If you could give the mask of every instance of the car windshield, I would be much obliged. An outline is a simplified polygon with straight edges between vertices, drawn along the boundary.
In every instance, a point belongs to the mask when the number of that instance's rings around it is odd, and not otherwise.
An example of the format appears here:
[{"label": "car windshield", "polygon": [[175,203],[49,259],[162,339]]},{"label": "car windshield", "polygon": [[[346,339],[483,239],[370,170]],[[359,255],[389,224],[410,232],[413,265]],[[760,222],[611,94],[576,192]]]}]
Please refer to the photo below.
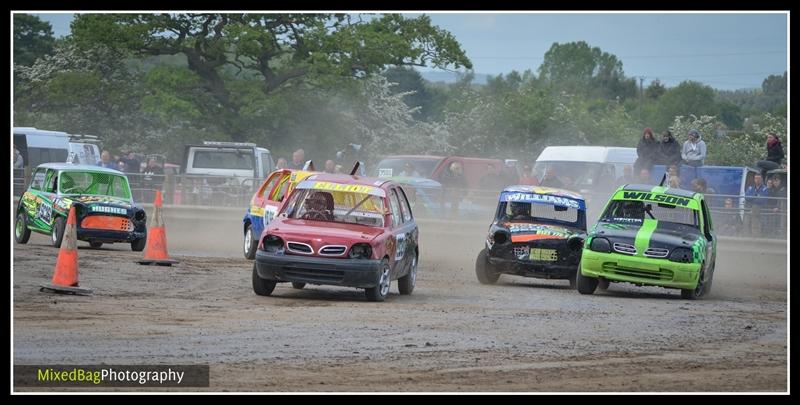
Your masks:
[{"label": "car windshield", "polygon": [[571,227],[584,228],[585,216],[582,211],[571,207],[566,207],[547,204],[513,201],[500,203],[498,220],[506,222],[524,222],[547,223]]},{"label": "car windshield", "polygon": [[376,176],[381,177],[390,177],[397,176],[430,178],[434,170],[441,159],[435,158],[387,158],[380,161],[377,166],[376,172]]},{"label": "car windshield", "polygon": [[335,190],[296,189],[284,209],[287,217],[297,219],[355,224],[377,227],[383,227],[385,210],[383,199],[377,196],[364,193]]},{"label": "car windshield", "polygon": [[131,199],[131,194],[127,178],[124,176],[111,173],[91,172],[63,171],[59,176],[59,180],[58,189],[61,194],[68,195],[92,195],[109,196],[127,199]]},{"label": "car windshield", "polygon": [[[542,161],[534,164],[534,171],[541,181],[540,185],[551,187],[561,188],[569,190],[596,189],[612,188],[616,182],[615,176],[605,164],[594,162],[582,162]],[[547,178],[545,174],[551,174]]]},{"label": "car windshield", "polygon": [[663,222],[684,225],[699,228],[699,216],[697,210],[684,207],[661,203],[625,200],[614,200],[609,205],[601,217],[601,221],[621,223],[640,223],[645,219],[653,219]]}]

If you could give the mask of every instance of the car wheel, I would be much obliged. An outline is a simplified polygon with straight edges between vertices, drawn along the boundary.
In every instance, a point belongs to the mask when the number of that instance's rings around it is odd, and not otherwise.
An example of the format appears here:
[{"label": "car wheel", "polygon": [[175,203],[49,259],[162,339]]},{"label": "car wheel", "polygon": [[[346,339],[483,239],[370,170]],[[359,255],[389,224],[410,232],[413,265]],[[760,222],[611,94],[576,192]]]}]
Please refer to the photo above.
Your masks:
[{"label": "car wheel", "polygon": [[598,279],[598,287],[601,291],[605,291],[609,288],[610,284],[610,282],[606,279]]},{"label": "car wheel", "polygon": [[399,279],[398,280],[398,288],[401,295],[409,295],[412,293],[415,286],[417,269],[417,255],[415,254],[412,258],[411,268],[407,274]]},{"label": "car wheel", "polygon": [[62,217],[57,217],[54,221],[51,232],[51,237],[52,245],[57,248],[60,248],[64,234],[66,223],[65,219]]},{"label": "car wheel", "polygon": [[388,261],[385,258],[382,263],[378,284],[376,287],[368,288],[365,289],[365,294],[368,301],[377,302],[381,302],[385,300],[389,292],[391,281],[390,269]]},{"label": "car wheel", "polygon": [[569,287],[572,289],[575,289],[577,284],[577,273],[579,272],[579,268],[575,273],[568,278],[569,283]]},{"label": "car wheel", "polygon": [[702,269],[698,278],[696,288],[692,289],[681,289],[681,295],[683,299],[691,300],[695,300],[700,298],[706,293],[706,288],[707,280],[705,280],[705,269]]},{"label": "car wheel", "polygon": [[481,284],[493,284],[497,282],[499,278],[500,274],[494,271],[491,265],[488,261],[487,252],[484,248],[479,254],[477,258],[475,267],[478,280]]},{"label": "car wheel", "polygon": [[589,277],[582,275],[581,268],[580,265],[576,275],[576,285],[578,292],[582,294],[589,295],[593,294],[596,289],[598,285],[598,279],[593,277]]},{"label": "car wheel", "polygon": [[27,214],[21,210],[16,217],[15,228],[15,241],[20,244],[24,244],[28,242],[31,232],[27,225]]},{"label": "car wheel", "polygon": [[244,255],[246,259],[254,260],[255,256],[258,240],[254,237],[251,224],[248,224],[244,236]]},{"label": "car wheel", "polygon": [[302,289],[305,287],[306,283],[302,282],[292,282],[291,284],[294,289]]},{"label": "car wheel", "polygon": [[103,242],[97,242],[91,241],[93,242],[89,242],[91,247],[95,249],[99,249],[103,244]]},{"label": "car wheel", "polygon": [[137,252],[145,250],[147,238],[146,236],[139,239],[137,239],[131,242],[131,247],[132,251],[136,251]]},{"label": "car wheel", "polygon": [[269,280],[261,278],[257,272],[256,265],[254,262],[252,273],[252,283],[253,289],[256,295],[263,296],[269,296],[273,292],[275,287],[277,283],[275,280]]}]

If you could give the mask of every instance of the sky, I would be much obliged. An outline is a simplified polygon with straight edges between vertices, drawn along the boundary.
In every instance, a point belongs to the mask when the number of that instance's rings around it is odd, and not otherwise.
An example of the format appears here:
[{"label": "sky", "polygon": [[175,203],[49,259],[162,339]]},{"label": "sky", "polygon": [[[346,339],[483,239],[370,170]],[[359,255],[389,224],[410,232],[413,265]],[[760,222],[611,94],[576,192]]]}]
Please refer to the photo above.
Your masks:
[{"label": "sky", "polygon": [[[625,76],[643,78],[644,87],[656,78],[670,88],[686,80],[698,81],[718,89],[730,90],[748,88],[760,88],[763,80],[771,74],[780,75],[788,69],[788,13],[715,13],[541,13],[510,12],[498,13],[454,13],[426,12],[434,24],[452,33],[473,63],[474,73],[495,75],[530,69],[536,73],[545,53],[555,43],[582,41],[616,56],[622,62]],[[36,14],[52,24],[55,36],[68,35],[72,14]],[[404,14],[412,18],[420,14]]]}]

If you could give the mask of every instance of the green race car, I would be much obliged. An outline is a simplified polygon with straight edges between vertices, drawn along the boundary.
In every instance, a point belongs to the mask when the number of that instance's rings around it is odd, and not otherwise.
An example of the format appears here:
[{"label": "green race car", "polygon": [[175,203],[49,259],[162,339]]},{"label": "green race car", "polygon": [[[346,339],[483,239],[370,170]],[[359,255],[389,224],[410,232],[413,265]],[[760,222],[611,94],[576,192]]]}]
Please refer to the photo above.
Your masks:
[{"label": "green race car", "polygon": [[710,291],[713,277],[716,252],[716,241],[707,205],[702,194],[680,189],[634,184],[619,187],[607,204],[598,222],[590,231],[584,244],[580,268],[577,277],[577,289],[582,294],[592,294],[599,285],[607,288],[609,282],[623,282],[680,289],[684,299],[698,299]]},{"label": "green race car", "polygon": [[48,163],[40,165],[34,169],[31,182],[26,192],[22,196],[15,212],[15,241],[21,244],[27,243],[32,231],[50,235],[53,246],[60,247],[64,234],[70,208],[76,207],[76,219],[77,239],[89,242],[92,247],[99,248],[104,243],[124,242],[130,244],[133,251],[141,251],[145,248],[147,232],[145,210],[134,205],[127,177],[120,171],[93,166],[58,163]]}]

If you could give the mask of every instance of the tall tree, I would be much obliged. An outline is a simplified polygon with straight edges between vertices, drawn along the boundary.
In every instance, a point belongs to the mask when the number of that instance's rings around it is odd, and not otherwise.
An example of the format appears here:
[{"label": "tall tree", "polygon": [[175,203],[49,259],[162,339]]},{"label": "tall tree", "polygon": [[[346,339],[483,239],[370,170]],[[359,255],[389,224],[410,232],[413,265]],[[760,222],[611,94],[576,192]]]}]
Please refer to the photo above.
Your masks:
[{"label": "tall tree", "polygon": [[42,20],[36,16],[20,13],[13,14],[14,34],[13,40],[14,52],[13,60],[15,65],[31,66],[38,58],[52,53],[55,40],[53,34],[51,23]]},{"label": "tall tree", "polygon": [[138,55],[185,55],[189,69],[197,75],[209,95],[214,98],[224,112],[221,116],[231,138],[244,141],[246,129],[239,117],[243,106],[242,101],[234,97],[227,83],[229,71],[258,77],[263,94],[270,94],[283,87],[298,84],[320,86],[345,79],[362,78],[391,66],[471,67],[471,63],[451,33],[432,25],[429,16],[406,18],[396,13],[365,19],[344,14],[188,14],[81,14],[72,22],[73,36],[81,43],[102,43],[114,48],[126,49]]},{"label": "tall tree", "polygon": [[635,79],[629,79],[625,77],[621,62],[614,55],[604,52],[599,47],[591,47],[584,41],[562,44],[554,43],[544,56],[544,60],[539,69],[540,78],[551,85],[556,91],[566,91],[572,94],[586,94],[586,90],[590,89],[593,95],[610,99],[618,98],[623,99],[634,96],[636,92],[636,86]]}]

